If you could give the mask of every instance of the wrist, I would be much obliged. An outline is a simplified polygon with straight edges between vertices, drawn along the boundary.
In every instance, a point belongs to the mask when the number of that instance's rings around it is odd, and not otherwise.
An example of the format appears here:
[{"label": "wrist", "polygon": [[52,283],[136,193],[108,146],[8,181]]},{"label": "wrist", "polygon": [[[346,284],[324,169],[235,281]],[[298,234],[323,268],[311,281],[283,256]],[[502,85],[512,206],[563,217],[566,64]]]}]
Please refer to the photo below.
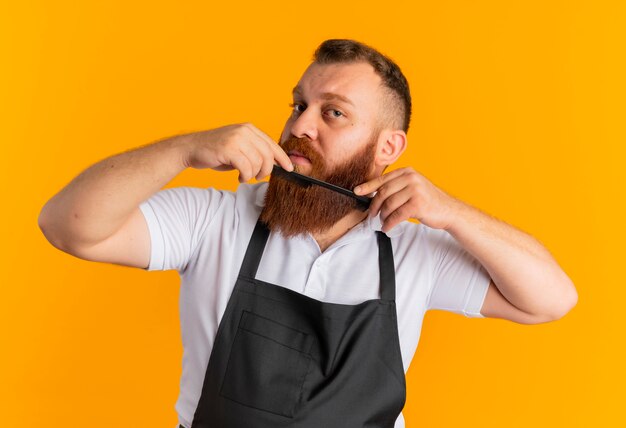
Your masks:
[{"label": "wrist", "polygon": [[172,137],[162,142],[166,146],[168,151],[171,151],[181,171],[190,167],[190,158],[192,143],[192,138],[193,134],[185,134]]},{"label": "wrist", "polygon": [[449,216],[446,227],[444,227],[444,230],[453,235],[461,225],[467,213],[469,206],[462,201],[456,198],[452,197],[451,203],[449,205],[449,211],[448,216]]}]

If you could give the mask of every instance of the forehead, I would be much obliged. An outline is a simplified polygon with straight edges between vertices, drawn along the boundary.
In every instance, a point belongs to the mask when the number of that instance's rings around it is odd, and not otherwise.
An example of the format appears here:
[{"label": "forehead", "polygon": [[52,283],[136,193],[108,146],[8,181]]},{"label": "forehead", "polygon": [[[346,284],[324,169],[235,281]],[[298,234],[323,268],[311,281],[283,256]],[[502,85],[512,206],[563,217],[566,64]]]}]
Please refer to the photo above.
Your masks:
[{"label": "forehead", "polygon": [[313,100],[319,98],[329,98],[328,94],[334,94],[346,98],[351,101],[355,108],[362,109],[373,105],[379,98],[381,79],[375,72],[373,67],[364,61],[355,63],[323,64],[312,63],[305,71],[297,85],[294,89],[294,93]]}]

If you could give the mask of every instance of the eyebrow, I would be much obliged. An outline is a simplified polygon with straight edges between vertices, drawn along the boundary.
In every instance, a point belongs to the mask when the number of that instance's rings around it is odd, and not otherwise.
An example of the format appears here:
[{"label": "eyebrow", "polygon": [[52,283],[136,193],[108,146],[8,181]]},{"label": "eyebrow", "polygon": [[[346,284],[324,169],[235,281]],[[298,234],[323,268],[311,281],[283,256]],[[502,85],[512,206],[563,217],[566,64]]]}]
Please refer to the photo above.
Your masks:
[{"label": "eyebrow", "polygon": [[[324,100],[331,100],[336,99],[342,101],[351,105],[355,108],[355,104],[348,98],[342,95],[334,93],[329,92],[325,92],[321,94],[321,96]],[[297,86],[293,88],[292,93],[294,95],[298,95],[302,96],[301,87]]]}]

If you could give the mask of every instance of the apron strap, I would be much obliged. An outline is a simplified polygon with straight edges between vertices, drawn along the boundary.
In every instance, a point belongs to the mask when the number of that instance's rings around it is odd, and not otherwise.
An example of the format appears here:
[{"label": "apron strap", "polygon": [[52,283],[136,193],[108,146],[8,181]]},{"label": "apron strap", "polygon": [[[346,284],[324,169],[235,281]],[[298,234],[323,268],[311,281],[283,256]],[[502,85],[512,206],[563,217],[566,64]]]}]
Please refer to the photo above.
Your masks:
[{"label": "apron strap", "polygon": [[239,275],[248,277],[253,279],[255,278],[265,245],[269,236],[270,232],[265,223],[264,223],[259,219],[256,224],[242,263]]},{"label": "apron strap", "polygon": [[396,287],[395,280],[395,268],[392,247],[390,238],[386,234],[381,231],[376,231],[378,243],[379,255],[380,291],[382,300],[393,301],[395,300],[395,291]]}]

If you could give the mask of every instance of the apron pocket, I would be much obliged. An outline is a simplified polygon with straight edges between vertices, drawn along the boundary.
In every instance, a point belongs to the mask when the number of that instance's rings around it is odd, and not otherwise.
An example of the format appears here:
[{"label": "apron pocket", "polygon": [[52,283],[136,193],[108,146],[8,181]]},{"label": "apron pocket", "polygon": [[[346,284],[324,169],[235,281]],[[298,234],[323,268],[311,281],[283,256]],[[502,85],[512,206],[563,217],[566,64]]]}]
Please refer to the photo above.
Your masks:
[{"label": "apron pocket", "polygon": [[300,399],[302,388],[311,358],[309,354],[313,338],[308,334],[248,311],[244,310],[234,339],[220,392],[220,395],[244,405],[291,418]]}]

